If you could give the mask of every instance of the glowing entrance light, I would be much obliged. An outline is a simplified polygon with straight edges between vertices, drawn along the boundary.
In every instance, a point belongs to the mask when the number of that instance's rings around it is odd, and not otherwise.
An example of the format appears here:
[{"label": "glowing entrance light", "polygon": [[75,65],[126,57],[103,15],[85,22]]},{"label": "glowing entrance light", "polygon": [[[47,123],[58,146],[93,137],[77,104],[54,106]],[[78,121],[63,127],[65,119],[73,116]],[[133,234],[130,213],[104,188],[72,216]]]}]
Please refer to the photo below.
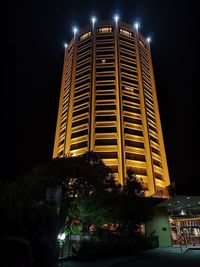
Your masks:
[{"label": "glowing entrance light", "polygon": [[95,23],[97,19],[95,19],[97,18],[93,16],[91,19],[92,23],[93,27]]},{"label": "glowing entrance light", "polygon": [[119,17],[120,16],[116,15],[114,17],[115,22],[117,23],[119,19]]},{"label": "glowing entrance light", "polygon": [[186,215],[186,214],[184,210],[181,210],[180,215]]},{"label": "glowing entrance light", "polygon": [[74,37],[78,31],[78,28],[77,27],[73,27]]},{"label": "glowing entrance light", "polygon": [[65,240],[66,235],[67,234],[63,233],[58,235],[57,239],[62,241]]},{"label": "glowing entrance light", "polygon": [[135,28],[138,34],[138,29],[140,26],[140,25],[137,21],[134,25]]}]

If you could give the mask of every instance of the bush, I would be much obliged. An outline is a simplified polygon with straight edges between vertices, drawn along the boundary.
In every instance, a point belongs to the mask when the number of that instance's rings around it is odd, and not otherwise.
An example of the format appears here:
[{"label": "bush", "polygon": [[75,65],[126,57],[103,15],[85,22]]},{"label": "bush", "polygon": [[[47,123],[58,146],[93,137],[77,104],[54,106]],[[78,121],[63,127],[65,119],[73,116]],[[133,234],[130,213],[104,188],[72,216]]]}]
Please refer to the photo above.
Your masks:
[{"label": "bush", "polygon": [[111,257],[116,257],[121,256],[132,255],[138,252],[139,251],[150,248],[148,243],[146,239],[141,237],[136,237],[138,238],[127,238],[108,240],[85,240],[81,242],[79,251],[78,251],[76,256],[76,260],[87,261]]}]

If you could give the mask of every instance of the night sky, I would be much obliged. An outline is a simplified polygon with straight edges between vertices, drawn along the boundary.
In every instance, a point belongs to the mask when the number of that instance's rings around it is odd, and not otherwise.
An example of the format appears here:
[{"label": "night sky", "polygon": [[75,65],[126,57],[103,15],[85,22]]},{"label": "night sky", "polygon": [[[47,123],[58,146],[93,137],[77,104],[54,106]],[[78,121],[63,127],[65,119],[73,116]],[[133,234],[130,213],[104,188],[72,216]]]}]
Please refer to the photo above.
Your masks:
[{"label": "night sky", "polygon": [[176,182],[177,194],[200,194],[200,188],[197,184],[200,178],[199,171],[199,157],[198,112],[199,108],[198,93],[199,86],[198,79],[198,68],[197,63],[199,59],[198,40],[199,31],[198,24],[199,1],[169,0],[130,0],[107,1],[83,0],[46,0],[42,1],[34,0],[21,0],[5,4],[4,21],[5,36],[2,41],[6,49],[1,51],[3,58],[3,83],[1,102],[1,124],[3,156],[1,171],[1,178],[11,180],[32,170],[35,165],[46,161],[52,157],[61,81],[64,52],[64,43],[69,42],[72,37],[72,26],[83,27],[89,23],[91,15],[96,15],[99,20],[112,19],[114,14],[118,13],[122,21],[132,24],[137,20],[141,23],[140,31],[144,36],[151,35],[152,39],[151,45],[157,92],[163,133],[171,180]]}]

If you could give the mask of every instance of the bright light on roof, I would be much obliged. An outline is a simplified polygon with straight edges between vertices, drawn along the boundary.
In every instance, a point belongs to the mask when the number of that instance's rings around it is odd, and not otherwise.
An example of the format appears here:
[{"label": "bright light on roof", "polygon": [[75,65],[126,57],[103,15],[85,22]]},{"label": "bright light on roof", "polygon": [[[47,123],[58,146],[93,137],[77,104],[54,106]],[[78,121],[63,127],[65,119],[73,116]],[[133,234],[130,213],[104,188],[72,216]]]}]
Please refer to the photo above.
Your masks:
[{"label": "bright light on roof", "polygon": [[115,14],[114,19],[116,22],[117,23],[119,19],[119,17],[120,16],[116,15]]},{"label": "bright light on roof", "polygon": [[77,32],[78,30],[78,28],[77,27],[73,27],[74,36]]},{"label": "bright light on roof", "polygon": [[137,21],[134,25],[134,26],[138,33],[138,27],[139,29],[140,25]]},{"label": "bright light on roof", "polygon": [[151,41],[151,37],[147,37],[147,39],[146,39],[149,44]]},{"label": "bright light on roof", "polygon": [[67,42],[66,44],[65,42],[64,47],[67,48],[68,46]]},{"label": "bright light on roof", "polygon": [[93,26],[96,21],[96,17],[93,16],[91,19]]}]

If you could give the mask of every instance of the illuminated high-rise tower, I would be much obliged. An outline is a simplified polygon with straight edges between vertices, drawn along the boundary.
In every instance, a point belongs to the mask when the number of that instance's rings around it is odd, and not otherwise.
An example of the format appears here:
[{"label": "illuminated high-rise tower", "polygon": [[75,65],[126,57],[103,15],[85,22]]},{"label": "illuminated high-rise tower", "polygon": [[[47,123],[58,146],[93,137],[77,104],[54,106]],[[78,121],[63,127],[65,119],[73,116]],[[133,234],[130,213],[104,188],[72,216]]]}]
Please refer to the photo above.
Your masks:
[{"label": "illuminated high-rise tower", "polygon": [[98,23],[93,23],[79,31],[74,30],[74,36],[69,44],[65,49],[63,72],[56,131],[53,157],[62,157],[66,155],[77,156],[89,151],[93,151],[103,159],[104,163],[113,169],[119,183],[124,184],[126,174],[128,170],[132,170],[138,178],[142,178],[146,196],[153,196],[168,197],[167,187],[170,183],[157,100],[149,41],[144,38],[137,28],[121,22],[116,19],[115,21],[105,21]]}]

